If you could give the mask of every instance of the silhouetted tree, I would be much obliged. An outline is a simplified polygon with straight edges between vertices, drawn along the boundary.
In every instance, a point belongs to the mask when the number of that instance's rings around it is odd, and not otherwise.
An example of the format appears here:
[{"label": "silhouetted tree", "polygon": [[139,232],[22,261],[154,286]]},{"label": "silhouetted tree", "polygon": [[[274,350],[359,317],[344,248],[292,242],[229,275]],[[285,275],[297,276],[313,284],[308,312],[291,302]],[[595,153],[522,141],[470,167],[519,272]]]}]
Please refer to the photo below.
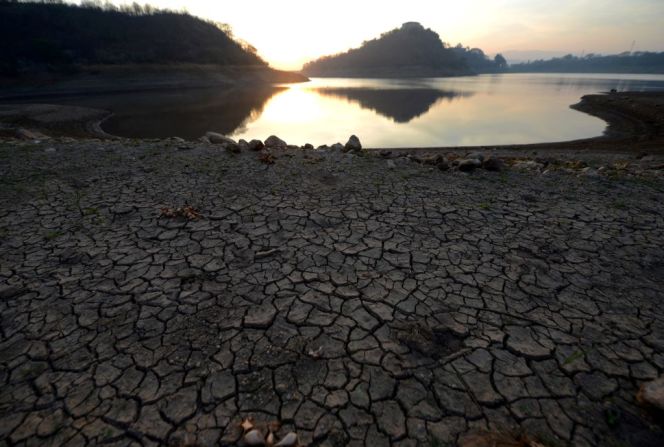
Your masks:
[{"label": "silhouetted tree", "polygon": [[508,65],[507,61],[503,55],[499,53],[494,58],[494,62],[497,68],[501,70],[507,69]]}]

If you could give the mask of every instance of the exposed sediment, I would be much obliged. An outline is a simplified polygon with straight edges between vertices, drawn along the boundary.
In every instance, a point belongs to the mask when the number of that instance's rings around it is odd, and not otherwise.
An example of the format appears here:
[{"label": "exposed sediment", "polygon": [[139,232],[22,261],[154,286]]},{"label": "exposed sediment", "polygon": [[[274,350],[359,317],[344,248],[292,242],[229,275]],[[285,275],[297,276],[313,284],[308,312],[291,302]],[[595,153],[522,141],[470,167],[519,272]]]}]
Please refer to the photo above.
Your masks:
[{"label": "exposed sediment", "polygon": [[655,161],[614,154],[609,175],[589,176],[572,167],[527,168],[465,173],[403,158],[383,160],[379,155],[334,151],[272,150],[272,164],[261,163],[256,152],[231,153],[209,143],[69,140],[39,142],[3,141],[0,146],[0,436],[10,445],[49,444],[237,445],[242,437],[241,421],[250,416],[259,425],[279,420],[278,439],[293,431],[304,445],[455,445],[463,434],[478,431],[521,431],[545,445],[659,445],[663,431],[635,399],[640,386],[664,373],[664,251],[663,178],[622,168]]}]

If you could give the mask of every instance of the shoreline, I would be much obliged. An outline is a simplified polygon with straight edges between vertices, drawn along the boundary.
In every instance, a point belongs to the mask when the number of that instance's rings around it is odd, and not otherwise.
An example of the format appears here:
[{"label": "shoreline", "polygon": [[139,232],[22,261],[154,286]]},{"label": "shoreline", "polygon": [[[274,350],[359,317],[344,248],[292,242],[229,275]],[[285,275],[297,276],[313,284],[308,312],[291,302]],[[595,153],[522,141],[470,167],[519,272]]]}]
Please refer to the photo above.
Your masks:
[{"label": "shoreline", "polygon": [[108,66],[96,65],[79,67],[74,74],[50,73],[34,74],[20,80],[14,78],[0,77],[0,101],[17,101],[25,99],[54,98],[72,96],[87,96],[120,93],[138,93],[164,90],[187,89],[200,89],[220,87],[229,87],[308,82],[309,78],[297,73],[274,69],[267,66],[220,66],[208,64],[191,64],[163,65],[153,64],[151,65],[128,65]]}]

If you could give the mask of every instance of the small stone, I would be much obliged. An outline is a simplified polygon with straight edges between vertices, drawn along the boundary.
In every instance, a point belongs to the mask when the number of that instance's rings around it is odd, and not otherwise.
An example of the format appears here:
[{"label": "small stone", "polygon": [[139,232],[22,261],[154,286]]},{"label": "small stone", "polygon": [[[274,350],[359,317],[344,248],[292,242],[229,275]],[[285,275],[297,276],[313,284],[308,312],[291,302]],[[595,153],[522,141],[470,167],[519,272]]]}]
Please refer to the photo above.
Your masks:
[{"label": "small stone", "polygon": [[347,152],[351,151],[352,152],[357,152],[361,151],[362,147],[361,143],[358,137],[354,135],[352,135],[344,147],[344,151]]},{"label": "small stone", "polygon": [[470,154],[466,157],[469,159],[475,159],[481,161],[479,162],[483,162],[485,159],[485,158],[484,154],[477,152],[475,152]]},{"label": "small stone", "polygon": [[287,143],[276,136],[272,135],[265,140],[264,145],[266,148],[271,149],[280,149],[282,150],[287,148]]},{"label": "small stone", "polygon": [[212,132],[207,132],[205,136],[211,143],[216,144],[226,145],[228,144],[237,145],[237,144],[234,140],[223,135],[218,133]]},{"label": "small stone", "polygon": [[459,160],[458,167],[459,171],[464,172],[471,172],[478,168],[482,165],[480,160],[476,159],[461,159],[463,160]]},{"label": "small stone", "polygon": [[449,163],[447,159],[446,158],[441,158],[437,163],[436,165],[440,171],[446,171],[450,169]]},{"label": "small stone", "polygon": [[396,165],[393,160],[387,160],[387,167],[392,170],[396,168]]},{"label": "small stone", "polygon": [[255,139],[252,139],[248,144],[248,149],[252,151],[261,151],[265,146],[263,142],[259,140]]},{"label": "small stone", "polygon": [[221,134],[213,132],[206,132],[205,138],[213,144],[217,144],[221,146],[230,152],[235,153],[239,153],[241,150],[240,145],[232,139],[225,136]]},{"label": "small stone", "polygon": [[490,156],[491,157],[489,157],[483,161],[483,165],[482,166],[485,170],[495,172],[501,171],[503,168],[503,162],[499,158]]},{"label": "small stone", "polygon": [[643,384],[640,389],[637,396],[637,401],[643,405],[644,405],[656,408],[661,411],[664,411],[664,375],[656,380]]}]

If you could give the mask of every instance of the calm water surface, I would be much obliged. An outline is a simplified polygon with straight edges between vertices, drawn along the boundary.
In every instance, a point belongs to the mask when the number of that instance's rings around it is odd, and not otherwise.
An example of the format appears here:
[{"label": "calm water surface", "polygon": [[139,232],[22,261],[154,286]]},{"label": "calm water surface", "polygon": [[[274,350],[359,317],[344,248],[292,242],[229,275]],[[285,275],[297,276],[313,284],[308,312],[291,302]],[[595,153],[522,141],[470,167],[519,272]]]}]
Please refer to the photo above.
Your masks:
[{"label": "calm water surface", "polygon": [[314,79],[309,83],[245,90],[204,90],[137,93],[70,99],[65,102],[110,109],[116,114],[102,126],[107,132],[128,137],[159,137],[178,136],[194,140],[208,131],[224,133],[234,138],[263,139],[274,133],[291,144],[311,143],[317,145],[345,142],[349,135],[357,134],[366,147],[419,147],[531,143],[570,140],[601,135],[605,128],[604,121],[568,108],[584,95],[615,89],[622,91],[664,90],[664,75],[546,74],[507,74],[470,77],[396,80],[372,79]]}]

